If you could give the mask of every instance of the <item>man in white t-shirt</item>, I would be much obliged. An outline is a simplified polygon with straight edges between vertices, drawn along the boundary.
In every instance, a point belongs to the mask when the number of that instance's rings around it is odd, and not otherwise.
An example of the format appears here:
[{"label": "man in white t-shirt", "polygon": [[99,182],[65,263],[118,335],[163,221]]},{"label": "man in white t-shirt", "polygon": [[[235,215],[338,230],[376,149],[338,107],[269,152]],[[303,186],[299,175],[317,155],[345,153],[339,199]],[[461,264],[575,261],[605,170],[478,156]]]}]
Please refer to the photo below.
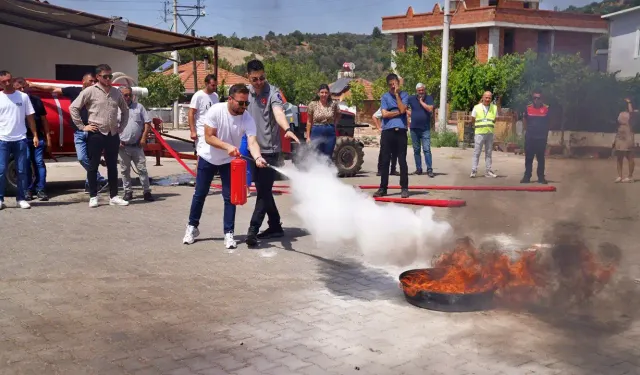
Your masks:
[{"label": "man in white t-shirt", "polygon": [[246,133],[248,140],[248,147],[257,167],[263,168],[267,166],[266,160],[262,157],[256,137],[256,126],[254,120],[246,110],[249,104],[249,90],[244,84],[236,84],[230,88],[228,102],[213,105],[207,112],[203,119],[205,129],[202,141],[198,143],[197,151],[199,155],[195,191],[191,205],[189,220],[183,240],[183,244],[192,244],[199,233],[198,228],[204,204],[212,181],[216,173],[220,174],[224,204],[223,224],[224,228],[224,244],[227,249],[235,248],[234,231],[236,207],[230,202],[230,187],[231,161],[236,157],[240,156],[239,149],[243,137]]},{"label": "man in white t-shirt", "polygon": [[30,171],[28,157],[27,123],[34,137],[33,142],[36,148],[39,144],[34,116],[34,109],[28,95],[15,89],[12,75],[7,71],[0,71],[0,115],[0,210],[5,209],[4,198],[6,180],[5,176],[10,156],[14,157],[18,177],[16,198],[19,207],[25,209],[31,208],[29,204],[25,199],[25,194],[27,187],[27,171]]},{"label": "man in white t-shirt", "polygon": [[202,140],[204,136],[204,130],[203,119],[209,108],[220,101],[217,92],[217,77],[213,74],[208,74],[204,80],[205,85],[204,89],[197,91],[193,96],[190,103],[190,108],[188,114],[188,121],[190,129],[190,136],[193,141],[194,139],[196,151],[199,140]]}]

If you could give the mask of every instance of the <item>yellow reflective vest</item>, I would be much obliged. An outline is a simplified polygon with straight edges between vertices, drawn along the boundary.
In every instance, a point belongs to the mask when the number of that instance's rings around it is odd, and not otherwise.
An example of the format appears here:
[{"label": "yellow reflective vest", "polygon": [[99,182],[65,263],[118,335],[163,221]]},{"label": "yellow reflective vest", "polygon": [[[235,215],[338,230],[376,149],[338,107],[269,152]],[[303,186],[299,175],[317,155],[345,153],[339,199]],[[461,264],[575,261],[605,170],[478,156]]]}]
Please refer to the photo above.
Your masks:
[{"label": "yellow reflective vest", "polygon": [[494,132],[495,121],[497,116],[497,106],[494,104],[490,104],[488,112],[485,115],[484,105],[481,103],[474,107],[475,113],[476,114],[475,121],[475,134],[490,134]]}]

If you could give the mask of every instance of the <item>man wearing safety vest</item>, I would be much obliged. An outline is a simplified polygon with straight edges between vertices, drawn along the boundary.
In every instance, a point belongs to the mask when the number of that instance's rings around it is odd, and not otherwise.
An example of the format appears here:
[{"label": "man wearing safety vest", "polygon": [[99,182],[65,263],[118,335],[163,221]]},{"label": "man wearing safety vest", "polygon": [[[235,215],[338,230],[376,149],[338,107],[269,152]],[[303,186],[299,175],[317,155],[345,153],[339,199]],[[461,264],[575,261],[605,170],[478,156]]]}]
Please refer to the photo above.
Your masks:
[{"label": "man wearing safety vest", "polygon": [[492,153],[494,137],[494,128],[497,115],[497,106],[492,103],[492,92],[486,91],[483,95],[480,103],[474,107],[471,115],[474,121],[475,134],[474,139],[474,152],[473,156],[472,169],[470,177],[475,178],[477,174],[477,170],[481,153],[484,145],[485,151],[485,158],[486,170],[485,177],[494,178],[498,176],[492,170]]}]

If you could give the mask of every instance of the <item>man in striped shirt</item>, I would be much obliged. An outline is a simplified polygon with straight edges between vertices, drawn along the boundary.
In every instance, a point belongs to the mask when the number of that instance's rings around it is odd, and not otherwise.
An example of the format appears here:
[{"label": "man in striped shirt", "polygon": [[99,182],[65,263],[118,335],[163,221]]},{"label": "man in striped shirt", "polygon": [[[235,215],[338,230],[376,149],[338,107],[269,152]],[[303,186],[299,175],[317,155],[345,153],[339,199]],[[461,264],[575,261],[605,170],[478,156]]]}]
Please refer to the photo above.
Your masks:
[{"label": "man in striped shirt", "polygon": [[[87,132],[87,148],[90,164],[87,174],[90,193],[90,207],[98,207],[97,172],[103,150],[107,166],[110,195],[110,205],[126,206],[130,203],[118,196],[118,172],[117,167],[120,144],[119,136],[128,122],[129,112],[129,106],[119,90],[112,86],[112,69],[106,64],[97,65],[96,72],[97,84],[87,88],[74,100],[70,107],[70,111],[73,122],[78,129]],[[86,107],[88,114],[88,126],[83,123],[81,113],[81,107]],[[118,108],[121,112],[121,122],[118,121]]]}]

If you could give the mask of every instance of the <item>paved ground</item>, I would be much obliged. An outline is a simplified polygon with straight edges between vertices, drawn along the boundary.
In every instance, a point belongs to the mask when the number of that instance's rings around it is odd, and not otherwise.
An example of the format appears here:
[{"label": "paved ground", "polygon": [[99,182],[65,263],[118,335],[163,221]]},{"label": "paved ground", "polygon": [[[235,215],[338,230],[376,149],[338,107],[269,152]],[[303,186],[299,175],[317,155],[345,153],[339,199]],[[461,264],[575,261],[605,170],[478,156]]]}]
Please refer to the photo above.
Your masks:
[{"label": "paved ground", "polygon": [[[411,374],[640,374],[640,327],[633,301],[639,301],[635,284],[607,288],[603,299],[580,314],[567,315],[496,311],[450,314],[419,309],[406,304],[397,283],[398,268],[369,266],[351,243],[331,249],[317,248],[313,239],[299,228],[299,220],[287,211],[291,206],[290,196],[277,197],[289,236],[252,251],[241,245],[233,254],[225,251],[221,242],[221,198],[213,192],[203,214],[202,239],[189,247],[180,244],[193,188],[185,186],[155,186],[154,191],[160,200],[151,204],[137,203],[125,208],[104,206],[90,211],[87,196],[80,191],[82,172],[76,162],[50,165],[53,199],[26,212],[11,208],[0,212],[0,374]],[[550,160],[548,176],[558,187],[558,193],[430,192],[430,196],[467,199],[467,208],[437,209],[437,216],[452,221],[459,235],[468,234],[477,239],[498,234],[514,236],[526,243],[540,243],[548,231],[563,220],[583,227],[575,233],[594,246],[609,240],[626,251],[620,275],[639,276],[637,251],[640,184],[614,185],[615,167],[611,160]],[[411,177],[411,183],[468,184],[470,150],[434,149],[437,176],[433,181],[424,176]],[[522,157],[498,153],[494,157],[495,170],[504,177],[496,180],[476,179],[475,184],[516,184],[521,176]],[[345,183],[377,182],[374,171],[377,149],[367,149],[364,174]],[[163,167],[150,167],[153,178],[182,173],[176,163],[166,160]],[[254,199],[238,210],[237,233],[245,233]]]}]

